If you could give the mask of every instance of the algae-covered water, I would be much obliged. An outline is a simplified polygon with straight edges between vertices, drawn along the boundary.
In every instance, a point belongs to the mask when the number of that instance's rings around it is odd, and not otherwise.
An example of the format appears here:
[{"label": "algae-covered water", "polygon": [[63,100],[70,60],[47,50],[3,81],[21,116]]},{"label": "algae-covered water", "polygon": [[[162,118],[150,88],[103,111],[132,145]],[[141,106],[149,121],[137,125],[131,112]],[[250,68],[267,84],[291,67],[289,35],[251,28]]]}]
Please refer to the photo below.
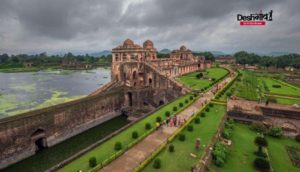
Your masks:
[{"label": "algae-covered water", "polygon": [[83,97],[87,95],[110,81],[110,68],[95,68],[97,69],[85,70],[48,70],[36,72],[10,73],[0,73],[0,118],[14,115],[31,110],[46,107],[76,99]]}]

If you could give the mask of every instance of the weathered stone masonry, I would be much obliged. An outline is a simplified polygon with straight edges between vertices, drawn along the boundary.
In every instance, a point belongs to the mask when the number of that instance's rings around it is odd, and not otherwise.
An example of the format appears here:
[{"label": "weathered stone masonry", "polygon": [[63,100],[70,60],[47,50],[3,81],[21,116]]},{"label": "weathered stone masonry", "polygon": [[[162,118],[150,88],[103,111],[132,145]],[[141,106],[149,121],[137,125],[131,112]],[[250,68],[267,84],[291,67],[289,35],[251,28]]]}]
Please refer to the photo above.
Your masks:
[{"label": "weathered stone masonry", "polygon": [[157,59],[155,49],[152,42],[148,40],[143,44],[143,48],[135,44],[130,40],[126,40],[123,45],[113,49],[112,76],[112,81],[89,96],[81,99],[38,110],[36,110],[10,117],[5,118],[0,120],[0,169],[35,154],[35,152],[41,148],[52,146],[84,131],[119,115],[126,109],[147,109],[146,106],[155,108],[174,99],[186,93],[186,90],[175,80],[172,77],[202,69],[211,66],[210,62],[205,61],[203,58],[198,59],[191,54],[191,51],[184,47],[172,54],[170,59]]}]

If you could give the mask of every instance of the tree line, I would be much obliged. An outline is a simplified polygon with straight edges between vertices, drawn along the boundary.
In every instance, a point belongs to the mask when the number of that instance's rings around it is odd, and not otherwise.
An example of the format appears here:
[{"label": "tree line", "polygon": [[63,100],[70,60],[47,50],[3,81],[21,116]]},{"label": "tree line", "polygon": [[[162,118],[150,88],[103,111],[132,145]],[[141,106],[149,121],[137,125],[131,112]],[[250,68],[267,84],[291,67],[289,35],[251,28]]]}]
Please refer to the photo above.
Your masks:
[{"label": "tree line", "polygon": [[63,55],[47,55],[47,53],[42,53],[33,55],[23,54],[16,55],[0,54],[0,66],[5,67],[22,67],[24,63],[29,62],[36,66],[37,66],[60,65],[64,59],[75,59],[79,61],[80,62],[88,64],[105,63],[111,63],[111,55],[103,56],[99,57],[95,57],[88,54],[82,55],[75,55],[69,52]]},{"label": "tree line", "polygon": [[293,67],[299,69],[300,67],[300,55],[298,54],[291,54],[283,55],[275,57],[272,56],[260,55],[253,53],[249,53],[245,51],[240,51],[236,53],[235,52],[234,57],[237,63],[243,65],[249,64],[250,65],[257,65],[268,68],[271,67],[282,68],[289,67]]}]

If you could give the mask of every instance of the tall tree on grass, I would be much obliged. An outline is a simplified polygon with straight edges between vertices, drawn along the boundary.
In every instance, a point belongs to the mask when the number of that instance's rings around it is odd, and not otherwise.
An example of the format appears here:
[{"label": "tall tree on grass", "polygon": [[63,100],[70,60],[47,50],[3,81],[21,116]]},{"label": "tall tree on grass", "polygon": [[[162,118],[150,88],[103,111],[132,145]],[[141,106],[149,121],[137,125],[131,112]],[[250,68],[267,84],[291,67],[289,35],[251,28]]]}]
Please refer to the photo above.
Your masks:
[{"label": "tall tree on grass", "polygon": [[258,152],[262,152],[262,148],[265,147],[269,146],[268,145],[268,143],[265,137],[261,136],[257,136],[254,141],[254,142],[258,147]]}]

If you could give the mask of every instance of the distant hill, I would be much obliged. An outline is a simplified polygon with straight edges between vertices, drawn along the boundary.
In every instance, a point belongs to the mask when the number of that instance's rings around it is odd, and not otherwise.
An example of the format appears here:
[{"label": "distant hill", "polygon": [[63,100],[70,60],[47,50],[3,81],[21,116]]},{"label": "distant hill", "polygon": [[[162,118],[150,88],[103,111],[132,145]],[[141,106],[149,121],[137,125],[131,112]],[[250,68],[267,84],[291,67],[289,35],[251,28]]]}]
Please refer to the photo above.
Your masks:
[{"label": "distant hill", "polygon": [[[226,53],[219,51],[208,51],[206,52],[210,52],[216,57],[222,55],[228,55]],[[195,53],[200,53],[205,51],[192,51]]]},{"label": "distant hill", "polygon": [[96,57],[106,56],[111,54],[111,51],[107,50],[102,50],[104,51],[92,53],[89,55]]},{"label": "distant hill", "polygon": [[172,51],[169,49],[163,49],[161,50],[157,53],[164,54],[168,54]]},{"label": "distant hill", "polygon": [[274,56],[275,57],[285,55],[292,54],[294,53],[288,52],[271,52],[265,55]]}]

